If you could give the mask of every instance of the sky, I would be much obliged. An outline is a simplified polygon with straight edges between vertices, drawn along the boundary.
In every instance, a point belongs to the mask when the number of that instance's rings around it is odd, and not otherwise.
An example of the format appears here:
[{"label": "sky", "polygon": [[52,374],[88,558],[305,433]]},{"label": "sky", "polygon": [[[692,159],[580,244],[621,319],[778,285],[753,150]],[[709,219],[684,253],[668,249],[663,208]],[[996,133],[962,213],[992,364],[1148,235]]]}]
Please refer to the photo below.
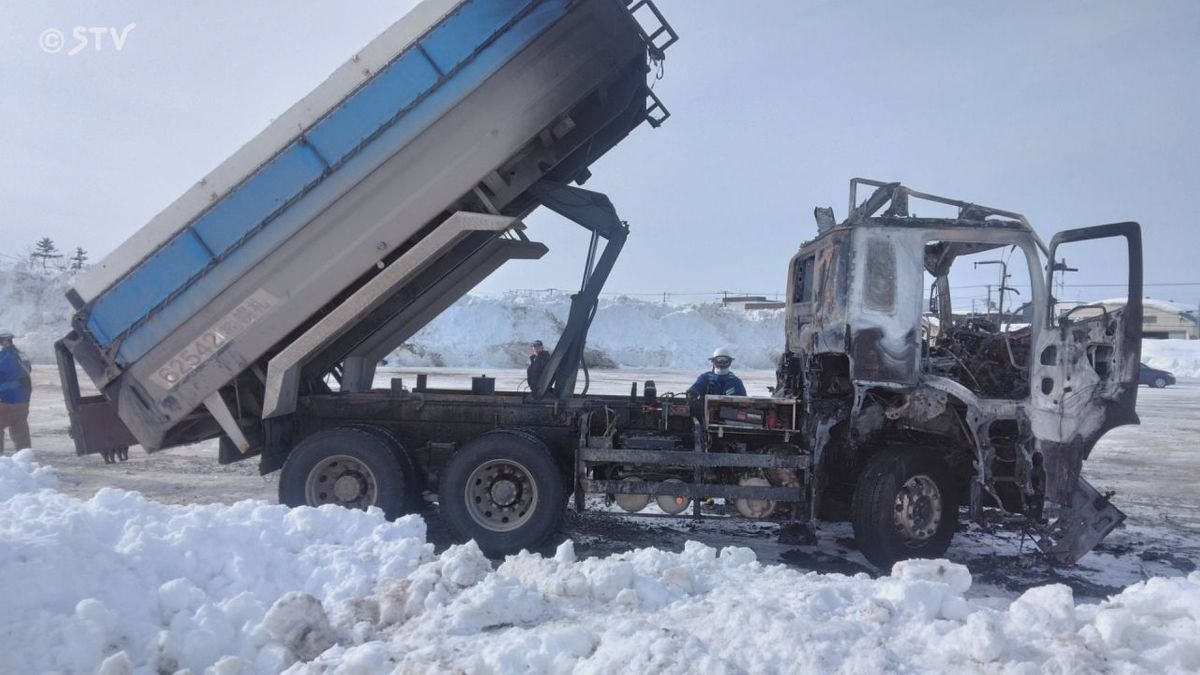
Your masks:
[{"label": "sky", "polygon": [[[722,291],[778,294],[786,284],[786,264],[801,242],[815,235],[812,207],[829,205],[843,219],[851,176],[902,181],[915,189],[1024,213],[1046,240],[1061,229],[1134,219],[1144,226],[1147,294],[1191,305],[1200,303],[1200,230],[1190,220],[1187,196],[1200,181],[1200,2],[849,2],[656,0],[682,39],[668,51],[664,77],[654,88],[673,115],[660,129],[644,125],[594,165],[588,188],[608,193],[632,232],[607,290],[691,302]],[[81,245],[98,261],[406,11],[409,1],[191,2],[130,1],[3,2],[0,26],[0,256],[20,256],[45,235],[67,251]],[[577,287],[588,240],[582,229],[541,210],[528,217],[529,234],[552,248],[542,262],[513,262],[480,285],[480,291]],[[1109,298],[1120,291],[1098,284],[1125,282],[1118,248],[1080,253],[1064,298]],[[60,30],[66,39],[55,54],[42,48],[48,29]],[[995,267],[976,272],[979,284],[995,282]],[[98,40],[87,28],[108,29]],[[75,28],[88,40],[80,50]]]}]

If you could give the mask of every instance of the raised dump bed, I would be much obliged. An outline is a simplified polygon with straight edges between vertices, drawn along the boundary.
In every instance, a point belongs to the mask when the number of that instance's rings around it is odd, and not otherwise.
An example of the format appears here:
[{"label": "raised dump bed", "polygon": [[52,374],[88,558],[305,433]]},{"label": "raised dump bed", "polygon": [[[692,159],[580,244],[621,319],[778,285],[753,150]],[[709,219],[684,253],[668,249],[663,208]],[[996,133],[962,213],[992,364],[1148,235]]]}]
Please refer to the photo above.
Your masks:
[{"label": "raised dump bed", "polygon": [[[240,398],[246,392],[261,405],[268,361],[283,352],[293,370],[276,378],[285,383],[307,356],[322,350],[417,278],[454,280],[422,286],[438,292],[437,301],[417,303],[407,316],[422,323],[507,259],[540,257],[545,247],[525,239],[519,219],[538,205],[528,192],[537,181],[583,181],[588,166],[644,120],[656,125],[667,115],[645,83],[649,65],[675,37],[665,24],[647,31],[632,13],[648,7],[650,20],[662,19],[652,5],[611,0],[425,0],[77,281],[68,295],[78,313],[58,350],[78,451],[100,451],[136,441],[151,450],[214,436],[221,427],[245,450],[255,439],[238,439],[233,418],[255,411]],[[74,363],[85,369],[103,396],[79,398]],[[389,328],[388,335],[412,334],[414,326]],[[247,372],[258,384],[230,386]],[[322,317],[334,313],[342,320],[317,326]],[[361,293],[375,276],[392,276]]]}]

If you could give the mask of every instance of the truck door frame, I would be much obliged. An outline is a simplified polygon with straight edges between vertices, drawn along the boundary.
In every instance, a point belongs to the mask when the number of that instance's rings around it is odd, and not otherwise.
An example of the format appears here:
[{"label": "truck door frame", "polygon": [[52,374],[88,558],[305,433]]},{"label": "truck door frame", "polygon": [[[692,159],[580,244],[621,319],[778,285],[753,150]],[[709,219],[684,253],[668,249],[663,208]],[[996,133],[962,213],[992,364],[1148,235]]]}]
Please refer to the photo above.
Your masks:
[{"label": "truck door frame", "polygon": [[[1143,274],[1141,232],[1137,222],[1123,222],[1058,232],[1050,243],[1046,273],[1045,319],[1037,324],[1030,378],[1030,419],[1046,473],[1046,498],[1059,503],[1070,503],[1082,464],[1098,440],[1113,427],[1140,423],[1135,409],[1141,346]],[[1065,271],[1057,264],[1056,253],[1061,244],[1118,237],[1126,239],[1128,262],[1128,284],[1126,306],[1113,310],[1096,304],[1101,313],[1077,319],[1056,316],[1052,290],[1056,272]]]}]

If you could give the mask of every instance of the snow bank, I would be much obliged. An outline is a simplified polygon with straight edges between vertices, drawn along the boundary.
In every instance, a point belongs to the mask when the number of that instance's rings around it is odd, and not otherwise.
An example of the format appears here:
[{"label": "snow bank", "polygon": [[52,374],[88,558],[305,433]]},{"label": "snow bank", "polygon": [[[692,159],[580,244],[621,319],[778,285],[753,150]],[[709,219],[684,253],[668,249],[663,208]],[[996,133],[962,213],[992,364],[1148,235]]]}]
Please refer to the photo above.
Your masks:
[{"label": "snow bank", "polygon": [[[714,303],[679,306],[621,296],[602,298],[589,335],[588,358],[591,365],[694,370],[703,369],[712,350],[723,345],[734,350],[737,368],[774,369],[783,348],[783,310],[746,311]],[[527,365],[528,343],[539,338],[551,346],[566,323],[571,298],[562,292],[519,292],[497,297],[467,295],[388,357],[391,364],[404,366],[523,368]],[[0,328],[14,331],[19,346],[38,362],[53,363],[53,342],[67,332],[72,311],[64,296],[72,278],[72,273],[45,273],[25,263],[0,266]],[[1200,378],[1200,341],[1144,340],[1143,361],[1154,367],[1168,370],[1183,378]]]},{"label": "snow bank", "polygon": [[[743,310],[714,303],[681,306],[650,302],[622,296],[602,299],[588,336],[589,363],[602,366],[696,369],[705,367],[707,358],[716,347],[729,346],[737,358],[735,368],[774,368],[783,349],[783,310]],[[570,305],[570,296],[559,292],[533,293],[510,293],[498,298],[468,295],[419,332],[389,358],[392,363],[405,366],[496,367],[525,367],[529,342],[540,338],[550,347],[566,323]]]},{"label": "snow bank", "polygon": [[74,276],[74,272],[43,271],[39,267],[23,262],[15,264],[0,264],[0,329],[14,332],[18,346],[37,362],[48,363],[54,360],[53,343],[67,333],[72,309],[64,296]]},{"label": "snow bank", "polygon": [[1200,378],[1200,340],[1142,340],[1142,361],[1151,367],[1171,372],[1179,378]]},{"label": "snow bank", "polygon": [[[713,349],[726,345],[735,351],[738,368],[774,368],[783,349],[783,314],[781,310],[744,311],[714,303],[682,306],[644,301],[627,297],[603,298],[589,334],[587,357],[591,365],[660,368],[703,369]],[[569,295],[559,292],[521,292],[498,297],[466,296],[419,332],[388,359],[396,365],[421,366],[524,368],[527,364],[528,344],[538,338],[551,347],[566,323],[570,304]],[[24,263],[0,266],[0,328],[14,331],[18,345],[39,363],[53,363],[53,342],[68,332],[72,310],[64,296],[73,278],[72,273],[45,273]]]},{"label": "snow bank", "polygon": [[198,673],[227,656],[257,672],[276,672],[291,664],[297,655],[312,658],[333,644],[330,631],[320,632],[318,612],[288,594],[296,591],[321,598],[327,611],[348,607],[351,599],[370,593],[379,580],[406,577],[433,554],[424,541],[424,522],[414,515],[389,524],[379,512],[353,512],[341,509],[298,509],[247,501],[231,505],[168,506],[148,501],[136,493],[104,488],[87,502],[53,491],[53,477],[32,462],[32,451],[26,450],[13,457],[0,457],[0,596],[5,604],[0,616],[0,672],[93,672],[105,659],[121,652],[140,671],[173,672],[183,667]]},{"label": "snow bank", "polygon": [[0,588],[6,609],[0,616],[0,672],[169,672],[188,667],[192,673],[349,673],[453,671],[474,672],[694,672],[1043,670],[1083,672],[1102,670],[1194,671],[1200,667],[1200,574],[1138,583],[1103,603],[1077,605],[1065,585],[1034,588],[1013,601],[967,597],[972,581],[967,568],[944,560],[899,563],[888,577],[825,575],[760,564],[749,549],[688,544],[680,554],[648,548],[606,558],[578,561],[568,541],[551,558],[526,553],[508,558],[495,570],[472,543],[433,556],[417,516],[388,523],[380,515],[332,508],[291,510],[258,502],[202,506],[163,506],[126,491],[103,490],[86,502],[55,492],[53,477],[26,452],[0,459]]}]

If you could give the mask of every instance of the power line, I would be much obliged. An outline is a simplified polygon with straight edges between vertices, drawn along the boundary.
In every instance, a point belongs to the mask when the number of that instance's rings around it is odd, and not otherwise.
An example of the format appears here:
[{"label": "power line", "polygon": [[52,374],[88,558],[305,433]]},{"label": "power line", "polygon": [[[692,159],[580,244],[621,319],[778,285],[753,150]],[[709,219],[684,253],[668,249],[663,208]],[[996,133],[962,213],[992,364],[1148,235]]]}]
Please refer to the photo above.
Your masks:
[{"label": "power line", "polygon": [[[1128,283],[1108,283],[1104,284],[1065,284],[1064,288],[1098,288],[1103,287],[1124,288],[1128,286]],[[1200,282],[1164,282],[1160,283],[1144,283],[1143,287],[1194,286],[1200,286]],[[987,284],[965,285],[952,285],[952,288],[986,288]],[[1025,288],[1029,288],[1030,284],[1010,284],[1010,286]]]}]

